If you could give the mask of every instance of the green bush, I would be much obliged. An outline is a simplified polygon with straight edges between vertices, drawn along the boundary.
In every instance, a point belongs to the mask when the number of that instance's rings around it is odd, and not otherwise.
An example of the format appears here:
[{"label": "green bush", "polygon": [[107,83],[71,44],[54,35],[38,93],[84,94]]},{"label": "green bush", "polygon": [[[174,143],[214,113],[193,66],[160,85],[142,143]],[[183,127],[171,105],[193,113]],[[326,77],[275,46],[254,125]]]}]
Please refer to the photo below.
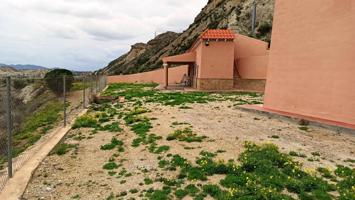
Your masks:
[{"label": "green bush", "polygon": [[82,128],[80,127],[91,128],[96,128],[98,127],[98,123],[96,119],[88,115],[83,115],[85,116],[80,116],[82,117],[77,118],[73,126],[72,127],[73,129]]},{"label": "green bush", "polygon": [[28,83],[27,80],[23,79],[14,79],[13,82],[13,87],[18,90],[22,89],[27,86]]},{"label": "green bush", "polygon": [[66,78],[66,91],[70,91],[70,90],[72,87],[74,79],[73,73],[71,71],[64,69],[54,69],[46,74],[44,78],[48,88],[58,95],[62,95],[63,93],[63,76],[67,77]]}]

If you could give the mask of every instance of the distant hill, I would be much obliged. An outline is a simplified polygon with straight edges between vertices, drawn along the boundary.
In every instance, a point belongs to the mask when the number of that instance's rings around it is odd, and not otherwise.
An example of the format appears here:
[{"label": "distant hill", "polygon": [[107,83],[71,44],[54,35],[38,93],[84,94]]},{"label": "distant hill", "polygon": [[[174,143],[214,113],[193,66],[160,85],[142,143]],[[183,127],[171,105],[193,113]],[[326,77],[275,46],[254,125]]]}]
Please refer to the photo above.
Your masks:
[{"label": "distant hill", "polygon": [[147,43],[138,43],[132,46],[131,50],[125,54],[110,62],[107,67],[106,67],[98,71],[101,73],[110,75],[121,74],[131,74],[141,72],[150,71],[162,67],[162,57],[180,54],[186,52],[203,31],[207,29],[232,29],[238,33],[266,41],[270,42],[272,26],[274,5],[274,0],[269,0],[257,1],[257,17],[256,30],[255,34],[251,34],[251,11],[254,0],[209,0],[207,4],[196,17],[193,23],[184,31],[180,33],[167,32],[159,35]]},{"label": "distant hill", "polygon": [[22,78],[26,77],[27,78],[43,78],[44,76],[50,69],[44,67],[33,65],[12,65],[0,64],[0,79],[7,76]]},{"label": "distant hill", "polygon": [[13,67],[9,66],[7,66],[0,64],[0,74],[5,73],[14,73],[19,71]]},{"label": "distant hill", "polygon": [[48,68],[41,66],[36,65],[24,64],[25,65],[19,64],[4,64],[0,63],[0,67],[6,66],[7,67],[12,67],[18,70],[39,70],[48,69]]}]

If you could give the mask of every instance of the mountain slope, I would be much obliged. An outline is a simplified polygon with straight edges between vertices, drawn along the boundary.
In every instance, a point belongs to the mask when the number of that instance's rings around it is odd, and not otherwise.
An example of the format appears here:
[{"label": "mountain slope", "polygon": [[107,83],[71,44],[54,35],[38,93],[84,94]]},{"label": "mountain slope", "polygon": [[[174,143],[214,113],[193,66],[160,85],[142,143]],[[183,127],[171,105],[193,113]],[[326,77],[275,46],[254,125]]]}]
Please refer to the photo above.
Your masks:
[{"label": "mountain slope", "polygon": [[[209,29],[232,29],[241,34],[247,35],[251,35],[251,8],[253,0],[210,0],[198,15],[188,29],[181,33],[168,32],[160,35],[146,44],[140,43],[133,45],[130,51],[113,61],[106,67],[100,70],[100,72],[108,75],[119,74],[129,74],[153,70],[162,66],[161,58],[165,56],[174,55],[182,53],[189,49],[193,43],[204,30]],[[272,25],[274,0],[265,0],[257,2],[257,16],[256,33],[252,36],[270,42]]]},{"label": "mountain slope", "polygon": [[44,67],[36,65],[24,64],[25,65],[19,64],[11,64],[9,65],[0,63],[0,67],[12,67],[16,69],[17,70],[39,70],[46,69],[48,68]]}]

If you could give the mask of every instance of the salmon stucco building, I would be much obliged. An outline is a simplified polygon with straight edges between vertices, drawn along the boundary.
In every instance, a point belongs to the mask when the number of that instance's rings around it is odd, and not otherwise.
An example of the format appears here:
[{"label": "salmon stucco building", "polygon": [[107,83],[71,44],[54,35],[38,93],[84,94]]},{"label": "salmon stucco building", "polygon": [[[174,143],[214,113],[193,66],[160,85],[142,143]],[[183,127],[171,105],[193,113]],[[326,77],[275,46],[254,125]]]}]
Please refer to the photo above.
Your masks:
[{"label": "salmon stucco building", "polygon": [[290,1],[276,0],[271,47],[267,75],[267,80],[264,103],[264,108],[269,110],[299,115],[334,122],[355,128],[355,0],[304,0]]},{"label": "salmon stucco building", "polygon": [[165,73],[165,87],[168,87],[169,79],[169,66],[188,65],[187,76],[189,80],[189,86],[201,90],[227,90],[238,89],[259,91],[263,91],[265,83],[268,58],[268,43],[238,34],[236,34],[231,30],[205,30],[188,51],[184,54],[173,56],[163,58]]},{"label": "salmon stucco building", "polygon": [[187,52],[180,55],[171,56],[163,58],[163,68],[154,71],[130,75],[108,76],[108,83],[123,82],[129,82],[133,83],[138,82],[155,82],[161,84],[166,88],[170,85],[180,84],[184,76],[188,79],[186,87],[198,90],[242,90],[263,92],[265,88],[268,59],[268,43],[257,39],[238,34],[231,30],[205,30]]}]

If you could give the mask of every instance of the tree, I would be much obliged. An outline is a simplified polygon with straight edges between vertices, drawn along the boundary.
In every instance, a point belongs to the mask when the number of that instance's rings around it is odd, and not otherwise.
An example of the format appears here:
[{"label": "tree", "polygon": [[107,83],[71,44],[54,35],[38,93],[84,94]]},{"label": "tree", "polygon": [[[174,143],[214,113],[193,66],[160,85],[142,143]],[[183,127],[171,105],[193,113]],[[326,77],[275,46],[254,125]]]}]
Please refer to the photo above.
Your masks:
[{"label": "tree", "polygon": [[71,90],[72,84],[74,80],[74,77],[72,72],[68,70],[64,69],[54,69],[46,74],[44,78],[46,82],[48,88],[52,90],[55,94],[60,95],[64,94],[63,93],[63,77],[65,74],[66,80],[66,90],[69,91]]}]

